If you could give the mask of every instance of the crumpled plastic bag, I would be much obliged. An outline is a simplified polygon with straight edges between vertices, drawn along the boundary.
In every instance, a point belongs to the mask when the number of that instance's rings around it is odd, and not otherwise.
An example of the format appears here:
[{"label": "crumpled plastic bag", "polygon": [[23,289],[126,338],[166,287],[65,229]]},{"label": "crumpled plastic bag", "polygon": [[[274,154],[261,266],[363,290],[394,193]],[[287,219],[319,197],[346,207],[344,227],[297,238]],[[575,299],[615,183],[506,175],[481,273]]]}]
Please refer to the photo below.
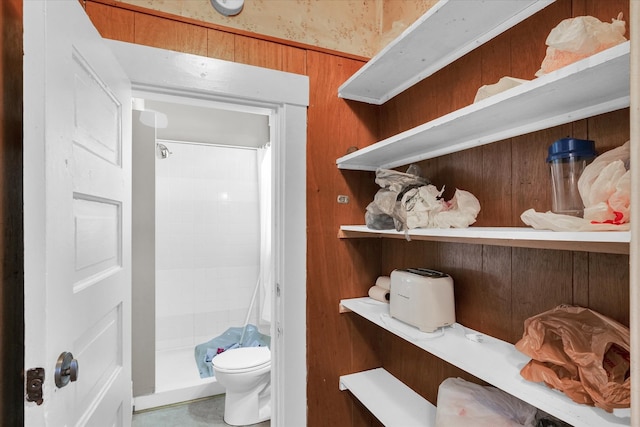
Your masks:
[{"label": "crumpled plastic bag", "polygon": [[529,81],[525,80],[507,76],[505,76],[501,78],[500,77],[499,81],[493,84],[481,86],[477,91],[474,99],[474,103],[475,103],[492,96],[512,88],[520,85],[524,83]]},{"label": "crumpled plastic bag", "polygon": [[457,378],[447,378],[439,386],[437,401],[436,418],[435,427],[513,427],[520,426],[535,427],[537,409],[530,405],[503,391],[491,386],[483,386]]},{"label": "crumpled plastic bag", "polygon": [[578,188],[585,207],[583,219],[602,223],[621,224],[628,223],[630,219],[630,205],[631,173],[629,169],[630,161],[630,143],[628,140],[624,145],[608,151],[599,156],[590,164],[584,170],[578,181]]},{"label": "crumpled plastic bag", "polygon": [[443,187],[440,191],[434,185],[427,185],[407,191],[402,198],[401,205],[406,215],[406,225],[408,229],[423,228],[464,228],[474,223],[480,208],[480,204],[477,198],[469,192],[457,189],[449,202],[442,200]]},{"label": "crumpled plastic bag", "polygon": [[628,408],[630,404],[630,335],[627,327],[599,313],[583,307],[561,305],[553,309],[525,320],[523,337],[515,345],[516,349],[533,359],[521,371],[521,375],[527,380],[535,382],[544,382],[547,386],[562,391],[575,402],[599,407],[609,412],[616,408]]},{"label": "crumpled plastic bag", "polygon": [[400,205],[400,202],[405,192],[411,189],[426,185],[430,183],[428,179],[421,177],[422,173],[420,169],[417,165],[410,165],[406,173],[380,168],[376,170],[376,182],[381,188],[374,197],[374,201],[367,206],[365,214],[365,223],[368,228],[377,230],[392,229],[399,231],[403,230],[406,220],[406,216]]},{"label": "crumpled plastic bag", "polygon": [[535,75],[540,76],[546,74],[601,51],[626,41],[624,36],[626,29],[624,23],[621,12],[616,19],[612,19],[612,23],[604,23],[592,16],[581,16],[563,20],[550,32],[546,40],[547,52],[540,69]]},{"label": "crumpled plastic bag", "polygon": [[630,141],[621,146],[601,154],[585,168],[578,181],[578,190],[585,206],[583,218],[549,212],[542,213],[529,209],[521,214],[521,218],[524,223],[536,229],[546,229],[556,231],[625,231],[630,229],[630,199],[631,183],[630,160]]},{"label": "crumpled plastic bag", "polygon": [[457,190],[450,201],[443,200],[442,195],[444,188],[437,190],[426,178],[422,178],[420,168],[416,165],[411,165],[406,173],[379,168],[376,172],[376,183],[382,187],[376,194],[373,201],[367,206],[365,214],[365,222],[368,228],[377,230],[394,229],[401,231],[417,228],[460,228],[467,227],[474,222],[480,210],[480,204],[473,194],[463,190]]}]

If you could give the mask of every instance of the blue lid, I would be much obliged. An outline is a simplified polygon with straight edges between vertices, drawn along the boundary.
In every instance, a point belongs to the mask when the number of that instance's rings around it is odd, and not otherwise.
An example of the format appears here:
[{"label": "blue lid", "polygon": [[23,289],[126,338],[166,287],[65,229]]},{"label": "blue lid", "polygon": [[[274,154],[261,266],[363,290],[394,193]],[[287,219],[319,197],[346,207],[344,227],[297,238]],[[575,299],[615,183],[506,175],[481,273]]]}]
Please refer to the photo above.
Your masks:
[{"label": "blue lid", "polygon": [[594,141],[571,138],[564,138],[556,141],[548,148],[548,156],[546,160],[547,162],[551,162],[555,160],[577,157],[585,157],[589,158],[597,156]]}]

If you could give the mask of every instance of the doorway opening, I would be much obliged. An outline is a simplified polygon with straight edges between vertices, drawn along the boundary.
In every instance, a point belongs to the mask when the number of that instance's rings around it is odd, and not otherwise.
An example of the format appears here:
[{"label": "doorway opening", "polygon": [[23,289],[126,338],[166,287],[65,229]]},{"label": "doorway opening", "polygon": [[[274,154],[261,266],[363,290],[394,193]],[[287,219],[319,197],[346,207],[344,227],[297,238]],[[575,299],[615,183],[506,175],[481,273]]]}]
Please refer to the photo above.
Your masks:
[{"label": "doorway opening", "polygon": [[[135,408],[139,410],[220,394],[225,391],[194,356],[194,348],[234,327],[254,326],[262,335],[271,336],[272,252],[272,172],[271,142],[274,138],[270,122],[275,112],[267,108],[148,93],[138,93],[134,103],[133,133],[134,157],[134,222],[154,221],[153,236],[133,232],[133,293],[139,297],[133,299],[133,371]],[[151,370],[149,360],[155,361]]]}]

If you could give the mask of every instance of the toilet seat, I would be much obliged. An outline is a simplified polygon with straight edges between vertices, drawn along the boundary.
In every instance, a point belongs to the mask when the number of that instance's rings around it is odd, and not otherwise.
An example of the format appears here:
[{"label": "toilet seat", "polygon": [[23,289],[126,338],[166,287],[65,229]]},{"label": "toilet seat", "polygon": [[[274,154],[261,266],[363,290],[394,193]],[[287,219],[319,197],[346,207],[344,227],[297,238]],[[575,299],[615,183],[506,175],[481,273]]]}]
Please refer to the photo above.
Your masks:
[{"label": "toilet seat", "polygon": [[243,347],[229,350],[220,354],[213,358],[212,362],[214,369],[220,372],[233,373],[240,373],[259,370],[270,365],[271,361],[271,354],[268,347]]}]

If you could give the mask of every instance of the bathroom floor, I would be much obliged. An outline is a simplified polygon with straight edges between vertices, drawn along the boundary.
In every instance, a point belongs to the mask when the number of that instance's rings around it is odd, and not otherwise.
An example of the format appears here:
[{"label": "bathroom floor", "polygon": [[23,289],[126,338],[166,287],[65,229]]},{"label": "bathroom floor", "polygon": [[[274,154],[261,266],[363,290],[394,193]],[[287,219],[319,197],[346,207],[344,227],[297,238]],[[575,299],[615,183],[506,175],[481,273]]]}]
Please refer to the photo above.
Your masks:
[{"label": "bathroom floor", "polygon": [[[204,427],[227,426],[223,419],[224,405],[224,395],[218,395],[212,397],[143,411],[133,414],[132,427]],[[270,426],[270,421],[266,421],[253,426],[260,427],[266,427]]]}]

